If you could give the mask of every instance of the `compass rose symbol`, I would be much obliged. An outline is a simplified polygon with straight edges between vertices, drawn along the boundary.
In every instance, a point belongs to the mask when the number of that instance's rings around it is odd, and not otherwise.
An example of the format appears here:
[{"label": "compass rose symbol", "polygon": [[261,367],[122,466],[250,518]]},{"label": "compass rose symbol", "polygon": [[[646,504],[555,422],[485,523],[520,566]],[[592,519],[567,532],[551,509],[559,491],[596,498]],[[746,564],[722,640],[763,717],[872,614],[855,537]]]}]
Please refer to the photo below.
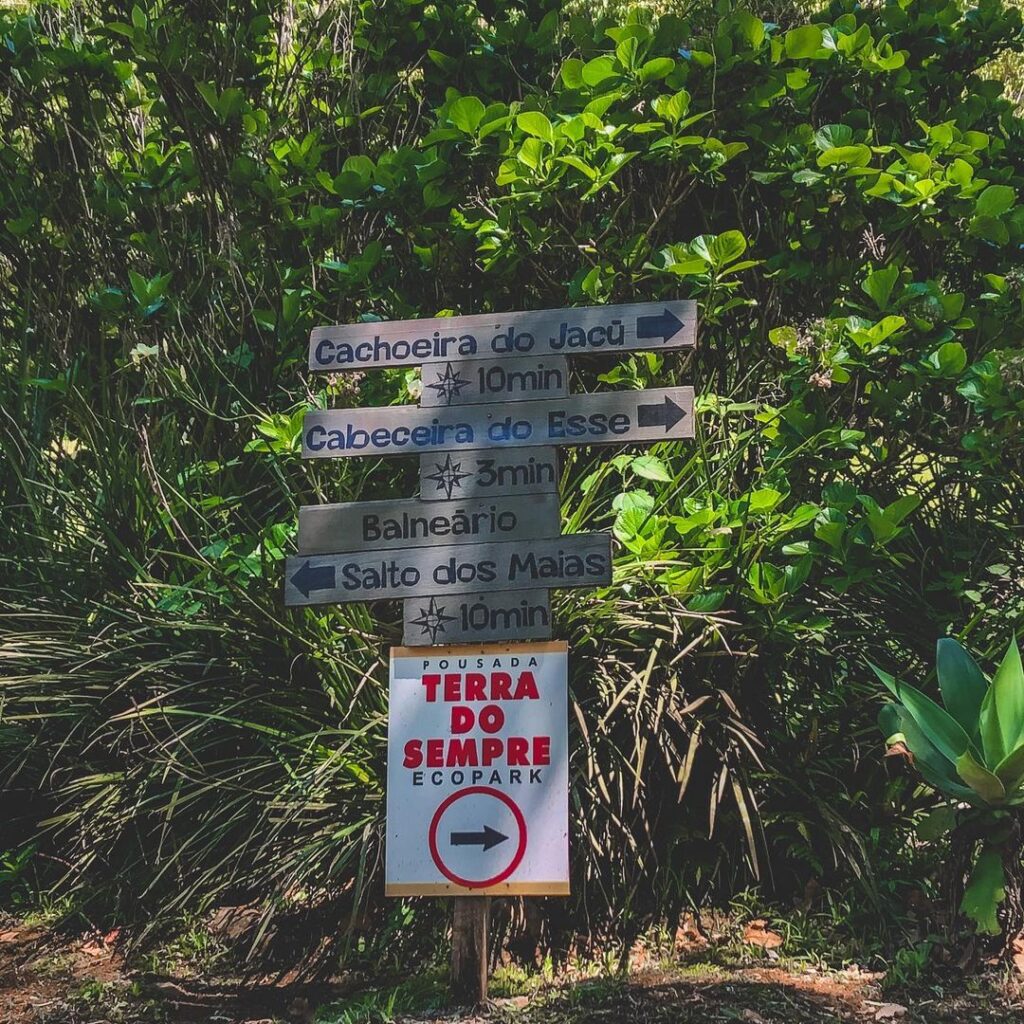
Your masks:
[{"label": "compass rose symbol", "polygon": [[459,371],[455,370],[449,361],[444,372],[437,372],[437,382],[426,384],[430,389],[435,390],[440,397],[444,399],[446,405],[450,406],[454,399],[458,398],[462,389],[470,384],[469,380],[461,377]]},{"label": "compass rose symbol", "polygon": [[411,620],[411,624],[421,627],[421,633],[425,636],[429,634],[431,643],[436,643],[438,635],[446,632],[446,622],[455,621],[456,617],[445,614],[445,606],[439,606],[435,598],[431,597],[427,608],[419,608],[419,617]]},{"label": "compass rose symbol", "polygon": [[462,481],[472,476],[474,474],[461,472],[461,463],[452,463],[451,454],[447,454],[444,463],[434,463],[437,471],[435,473],[426,475],[425,479],[437,482],[437,491],[444,491],[450,501],[455,490],[461,488]]}]

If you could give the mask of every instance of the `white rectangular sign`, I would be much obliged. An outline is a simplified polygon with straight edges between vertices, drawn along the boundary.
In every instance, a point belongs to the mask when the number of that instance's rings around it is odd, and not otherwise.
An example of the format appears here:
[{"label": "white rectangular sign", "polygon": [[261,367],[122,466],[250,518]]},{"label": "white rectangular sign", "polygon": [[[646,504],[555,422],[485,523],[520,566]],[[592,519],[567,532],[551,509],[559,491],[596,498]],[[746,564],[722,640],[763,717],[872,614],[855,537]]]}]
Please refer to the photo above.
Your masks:
[{"label": "white rectangular sign", "polygon": [[432,895],[568,895],[569,889],[568,820],[567,646],[565,642],[391,649],[387,781],[387,822],[385,892],[391,896]]},{"label": "white rectangular sign", "polygon": [[666,300],[657,302],[479,314],[446,318],[373,322],[317,327],[310,332],[309,369],[316,371],[339,371],[412,365],[454,359],[588,354],[690,347],[695,345],[696,305],[692,300]]}]

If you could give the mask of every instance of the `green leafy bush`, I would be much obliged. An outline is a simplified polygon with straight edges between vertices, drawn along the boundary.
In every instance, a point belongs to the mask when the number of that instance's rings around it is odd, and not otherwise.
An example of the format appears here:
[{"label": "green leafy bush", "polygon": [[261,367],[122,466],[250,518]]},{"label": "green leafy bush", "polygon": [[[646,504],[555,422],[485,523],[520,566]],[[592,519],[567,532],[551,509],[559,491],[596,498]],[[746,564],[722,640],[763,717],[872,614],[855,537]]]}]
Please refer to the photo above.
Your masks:
[{"label": "green leafy bush", "polygon": [[574,899],[550,908],[545,942],[583,928],[627,934],[694,901],[722,899],[758,878],[775,895],[857,885],[871,927],[933,863],[906,836],[931,797],[887,775],[868,750],[873,734],[860,667],[864,654],[913,664],[950,623],[969,621],[973,646],[990,655],[1020,615],[1024,378],[1021,252],[1024,230],[1021,119],[976,68],[1021,46],[1021,18],[992,0],[968,9],[951,0],[834,5],[827,13],[776,23],[740,7],[603,21],[564,15],[555,3],[368,1],[352,5],[82,5],[0,13],[0,488],[0,745],[13,838],[39,836],[37,858],[89,913],[160,925],[218,903],[256,903],[265,913],[258,946],[294,912],[335,927],[343,912],[349,949],[405,956],[403,940],[429,948],[440,917],[432,905],[385,903],[380,894],[385,724],[384,647],[400,635],[394,607],[283,610],[279,583],[298,504],[414,494],[413,465],[332,459],[304,466],[296,454],[299,421],[308,406],[409,402],[419,386],[416,371],[304,379],[304,343],[311,326],[331,322],[673,297],[697,299],[702,317],[697,353],[577,359],[575,390],[695,383],[699,391],[697,441],[638,452],[570,454],[563,473],[564,529],[611,528],[619,542],[613,588],[556,597],[558,632],[572,642]]}]

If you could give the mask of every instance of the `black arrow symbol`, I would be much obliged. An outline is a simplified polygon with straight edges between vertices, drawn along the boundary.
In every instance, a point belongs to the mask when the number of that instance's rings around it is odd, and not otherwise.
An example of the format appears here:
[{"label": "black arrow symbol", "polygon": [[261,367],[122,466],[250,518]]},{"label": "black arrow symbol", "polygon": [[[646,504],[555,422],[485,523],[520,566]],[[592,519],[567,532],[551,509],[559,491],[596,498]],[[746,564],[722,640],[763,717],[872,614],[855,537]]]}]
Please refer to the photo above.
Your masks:
[{"label": "black arrow symbol", "polygon": [[331,565],[312,566],[308,558],[291,578],[291,582],[307,599],[311,591],[318,590],[333,589],[335,585],[335,567]]},{"label": "black arrow symbol", "polygon": [[663,403],[654,405],[638,405],[637,410],[638,414],[637,421],[640,427],[651,427],[664,425],[666,433],[686,415],[686,411],[679,406],[670,398],[666,396]]},{"label": "black arrow symbol", "polygon": [[451,832],[450,841],[452,846],[479,845],[486,851],[510,838],[489,826],[484,826],[483,830],[478,832]]},{"label": "black arrow symbol", "polygon": [[661,314],[639,317],[636,323],[638,339],[651,339],[656,338],[666,342],[675,335],[684,326],[683,322],[668,309],[664,308]]}]

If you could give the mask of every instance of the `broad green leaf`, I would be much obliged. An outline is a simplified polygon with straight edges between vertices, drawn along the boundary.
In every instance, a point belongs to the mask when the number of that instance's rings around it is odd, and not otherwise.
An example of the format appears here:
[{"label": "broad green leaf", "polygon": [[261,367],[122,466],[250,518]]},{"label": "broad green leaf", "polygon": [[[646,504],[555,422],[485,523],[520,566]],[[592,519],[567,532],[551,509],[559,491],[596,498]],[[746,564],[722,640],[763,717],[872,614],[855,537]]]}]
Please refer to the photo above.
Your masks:
[{"label": "broad green leaf", "polygon": [[999,778],[976,760],[971,752],[967,750],[957,759],[956,764],[957,773],[983,800],[992,805],[998,805],[1005,802],[1006,790]]},{"label": "broad green leaf", "polygon": [[992,688],[996,713],[1002,741],[1002,749],[1007,752],[1013,751],[1024,737],[1024,670],[1016,638],[1014,636],[1002,662],[993,677]]},{"label": "broad green leaf", "polygon": [[558,161],[579,171],[585,175],[588,179],[593,180],[598,177],[598,171],[594,168],[585,163],[581,158],[572,155],[557,158]]},{"label": "broad green leaf", "polygon": [[833,166],[839,164],[845,164],[851,167],[859,167],[866,166],[871,161],[871,151],[868,146],[861,144],[849,145],[829,148],[819,155],[816,163],[820,167]]},{"label": "broad green leaf", "polygon": [[581,75],[585,84],[592,86],[599,85],[616,74],[613,58],[607,55],[601,55],[587,62],[581,70]]},{"label": "broad green leaf", "polygon": [[653,108],[658,115],[673,124],[678,123],[685,115],[689,107],[691,100],[690,94],[684,89],[674,94],[658,96],[652,102]]},{"label": "broad green leaf", "polygon": [[940,375],[950,377],[959,376],[966,367],[968,360],[966,350],[960,342],[950,341],[945,343],[929,356],[928,362]]},{"label": "broad green leaf", "polygon": [[478,98],[474,96],[463,96],[449,106],[448,117],[452,124],[467,134],[474,134],[483,119],[486,109],[484,103]]},{"label": "broad green leaf", "polygon": [[846,146],[853,142],[853,131],[851,127],[845,124],[827,124],[818,129],[814,135],[814,141],[816,148],[823,152],[832,148]]},{"label": "broad green leaf", "polygon": [[960,724],[967,734],[973,738],[979,734],[979,720],[981,709],[988,687],[988,683],[973,658],[957,640],[951,637],[944,637],[936,643],[936,663],[938,680],[943,702],[947,710]]},{"label": "broad green leaf", "polygon": [[660,80],[668,76],[675,69],[675,61],[668,57],[658,57],[645,62],[640,69],[638,74],[639,80],[643,83]]},{"label": "broad green leaf", "polygon": [[635,457],[630,464],[630,468],[641,477],[654,481],[669,482],[673,479],[662,461],[656,456],[647,454]]},{"label": "broad green leaf", "polygon": [[1005,897],[1005,881],[1001,853],[996,849],[987,846],[980,855],[973,869],[959,909],[975,922],[976,928],[979,933],[998,935],[1001,931],[996,912]]},{"label": "broad green leaf", "polygon": [[742,232],[735,230],[729,230],[715,237],[708,247],[708,254],[713,265],[716,269],[721,268],[735,261],[746,251],[747,241]]},{"label": "broad green leaf", "polygon": [[807,58],[815,55],[822,45],[823,37],[821,29],[813,24],[796,28],[787,32],[784,38],[784,44],[786,56],[791,59]]},{"label": "broad green leaf", "polygon": [[956,762],[968,749],[970,741],[968,735],[956,720],[926,695],[911,685],[897,682],[898,698],[936,748],[952,762]]},{"label": "broad green leaf", "polygon": [[874,301],[880,311],[884,311],[888,305],[891,294],[900,274],[899,266],[891,264],[869,274],[862,283],[861,287]]},{"label": "broad green leaf", "polygon": [[1010,237],[1008,227],[1000,219],[987,215],[979,215],[972,218],[969,227],[970,234],[1001,245],[1008,244]]},{"label": "broad green leaf", "polygon": [[869,660],[866,662],[875,674],[898,701],[899,698],[899,686],[893,675],[885,671]]},{"label": "broad green leaf", "polygon": [[583,61],[576,58],[571,58],[565,61],[561,69],[561,78],[566,87],[575,90],[580,89],[584,84],[584,80],[582,72],[584,66]]},{"label": "broad green leaf", "polygon": [[552,124],[546,115],[538,111],[529,111],[518,114],[516,121],[518,127],[523,131],[547,142],[553,142],[554,136]]},{"label": "broad green leaf", "polygon": [[997,217],[1009,210],[1014,204],[1016,200],[1015,192],[1012,187],[1005,185],[990,185],[981,193],[976,202],[975,212],[978,217]]}]

